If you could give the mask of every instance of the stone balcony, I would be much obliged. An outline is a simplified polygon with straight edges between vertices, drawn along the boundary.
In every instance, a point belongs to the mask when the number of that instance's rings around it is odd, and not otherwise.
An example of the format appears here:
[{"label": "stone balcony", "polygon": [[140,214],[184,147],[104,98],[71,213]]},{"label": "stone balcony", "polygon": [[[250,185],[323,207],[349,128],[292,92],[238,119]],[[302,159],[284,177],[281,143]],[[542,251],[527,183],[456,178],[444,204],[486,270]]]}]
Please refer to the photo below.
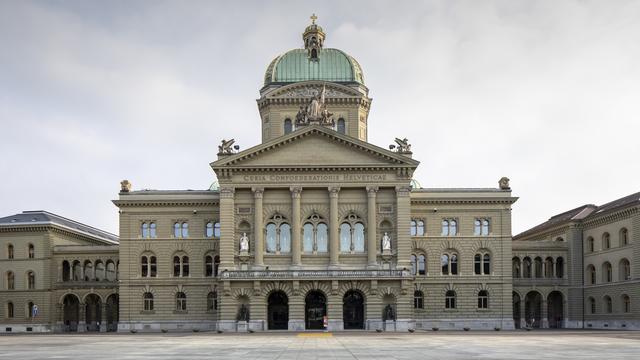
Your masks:
[{"label": "stone balcony", "polygon": [[403,270],[246,270],[244,271],[237,270],[233,271],[223,271],[220,275],[220,280],[320,280],[353,279],[366,280],[389,279],[411,279],[414,277],[409,271]]}]

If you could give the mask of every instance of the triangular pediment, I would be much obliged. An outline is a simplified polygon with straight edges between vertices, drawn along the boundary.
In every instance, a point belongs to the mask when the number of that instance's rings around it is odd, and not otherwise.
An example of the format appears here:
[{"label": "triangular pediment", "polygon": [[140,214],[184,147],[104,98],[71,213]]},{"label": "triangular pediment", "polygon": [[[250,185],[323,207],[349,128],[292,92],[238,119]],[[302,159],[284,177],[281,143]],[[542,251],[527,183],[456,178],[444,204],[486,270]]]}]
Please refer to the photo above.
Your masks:
[{"label": "triangular pediment", "polygon": [[214,169],[219,168],[335,168],[357,167],[362,168],[416,168],[419,162],[408,157],[336,132],[334,130],[315,125],[302,128],[292,133],[235,154],[226,156],[211,164]]}]

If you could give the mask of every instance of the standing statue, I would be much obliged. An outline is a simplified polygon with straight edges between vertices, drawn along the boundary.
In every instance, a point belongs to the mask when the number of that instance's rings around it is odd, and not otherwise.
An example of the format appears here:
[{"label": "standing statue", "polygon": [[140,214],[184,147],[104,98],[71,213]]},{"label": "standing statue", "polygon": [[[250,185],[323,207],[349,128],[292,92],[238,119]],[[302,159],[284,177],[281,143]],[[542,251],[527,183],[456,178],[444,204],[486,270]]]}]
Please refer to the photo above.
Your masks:
[{"label": "standing statue", "polygon": [[334,115],[327,110],[325,96],[325,85],[311,100],[306,106],[301,106],[299,111],[296,116],[296,126],[302,126],[315,124],[325,126],[333,126],[336,124],[331,117]]},{"label": "standing statue", "polygon": [[240,251],[243,252],[248,252],[249,250],[249,240],[247,235],[245,231],[240,238]]},{"label": "standing statue", "polygon": [[390,251],[391,249],[391,240],[387,232],[385,232],[382,238],[382,250],[385,251]]},{"label": "standing statue", "polygon": [[391,304],[387,304],[384,309],[383,316],[383,320],[395,320],[395,313],[393,308]]},{"label": "standing statue", "polygon": [[249,310],[245,304],[242,304],[238,311],[237,320],[240,321],[249,321]]}]

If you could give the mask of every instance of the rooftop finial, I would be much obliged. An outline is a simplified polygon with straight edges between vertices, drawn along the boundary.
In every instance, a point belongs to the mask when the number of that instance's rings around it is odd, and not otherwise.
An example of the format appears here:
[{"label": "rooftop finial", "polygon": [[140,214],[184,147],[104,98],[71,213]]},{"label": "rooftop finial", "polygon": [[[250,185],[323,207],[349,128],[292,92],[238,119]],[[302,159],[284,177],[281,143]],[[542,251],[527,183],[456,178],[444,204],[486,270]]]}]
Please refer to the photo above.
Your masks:
[{"label": "rooftop finial", "polygon": [[314,12],[310,18],[312,20],[312,24],[316,24],[315,23],[318,17],[317,17]]}]

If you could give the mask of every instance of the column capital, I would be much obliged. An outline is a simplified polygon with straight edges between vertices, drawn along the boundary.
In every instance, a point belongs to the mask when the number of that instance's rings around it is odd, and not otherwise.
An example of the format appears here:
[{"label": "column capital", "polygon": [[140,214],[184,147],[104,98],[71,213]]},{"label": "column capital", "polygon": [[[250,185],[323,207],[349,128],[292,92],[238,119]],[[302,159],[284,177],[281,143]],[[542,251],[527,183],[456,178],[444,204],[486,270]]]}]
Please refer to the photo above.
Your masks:
[{"label": "column capital", "polygon": [[264,189],[263,187],[252,187],[252,191],[254,194],[254,198],[261,198],[263,197]]},{"label": "column capital", "polygon": [[235,188],[233,187],[221,187],[220,190],[220,197],[223,198],[231,198],[233,197],[235,192]]},{"label": "column capital", "polygon": [[366,190],[369,196],[375,196],[375,195],[378,191],[379,190],[378,186],[368,186],[367,185]]},{"label": "column capital", "polygon": [[340,190],[340,187],[329,187],[328,189],[330,197],[337,197]]},{"label": "column capital", "polygon": [[409,185],[404,186],[404,185],[400,186],[397,186],[395,187],[396,193],[397,196],[402,197],[406,197],[410,196],[411,188]]},{"label": "column capital", "polygon": [[290,186],[290,190],[292,197],[293,198],[299,198],[303,189],[301,188],[303,187],[296,187],[292,186],[291,188]]}]

